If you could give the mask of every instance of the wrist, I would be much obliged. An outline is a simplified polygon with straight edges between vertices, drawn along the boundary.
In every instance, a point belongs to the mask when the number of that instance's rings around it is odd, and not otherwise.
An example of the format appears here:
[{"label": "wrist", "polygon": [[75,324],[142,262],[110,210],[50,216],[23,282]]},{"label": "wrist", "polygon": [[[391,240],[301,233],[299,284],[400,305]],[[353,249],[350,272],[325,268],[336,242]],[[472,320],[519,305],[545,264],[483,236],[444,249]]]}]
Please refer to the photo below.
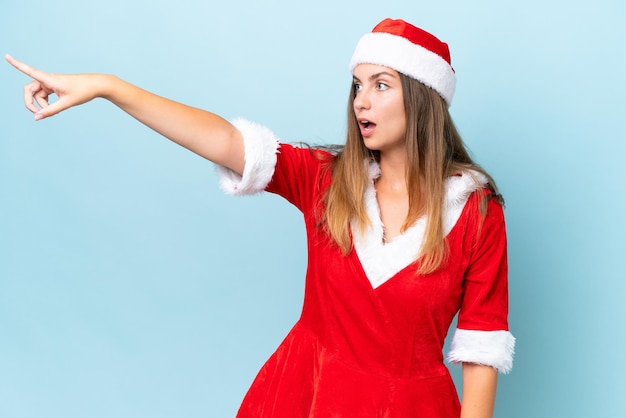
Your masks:
[{"label": "wrist", "polygon": [[110,101],[115,102],[116,93],[119,89],[120,84],[122,80],[115,75],[107,74],[98,74],[94,76],[98,78],[96,79],[97,91],[97,97],[103,98]]}]

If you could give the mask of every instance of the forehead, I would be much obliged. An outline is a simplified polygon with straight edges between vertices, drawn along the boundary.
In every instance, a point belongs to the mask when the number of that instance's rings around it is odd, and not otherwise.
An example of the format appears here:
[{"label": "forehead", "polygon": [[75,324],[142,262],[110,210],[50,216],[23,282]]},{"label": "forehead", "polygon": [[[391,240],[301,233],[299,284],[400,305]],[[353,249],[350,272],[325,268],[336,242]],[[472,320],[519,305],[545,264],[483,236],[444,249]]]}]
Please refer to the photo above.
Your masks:
[{"label": "forehead", "polygon": [[382,76],[386,75],[393,78],[399,78],[399,73],[391,68],[389,67],[373,64],[359,64],[354,68],[353,72],[353,76],[361,80],[367,79],[376,76]]}]

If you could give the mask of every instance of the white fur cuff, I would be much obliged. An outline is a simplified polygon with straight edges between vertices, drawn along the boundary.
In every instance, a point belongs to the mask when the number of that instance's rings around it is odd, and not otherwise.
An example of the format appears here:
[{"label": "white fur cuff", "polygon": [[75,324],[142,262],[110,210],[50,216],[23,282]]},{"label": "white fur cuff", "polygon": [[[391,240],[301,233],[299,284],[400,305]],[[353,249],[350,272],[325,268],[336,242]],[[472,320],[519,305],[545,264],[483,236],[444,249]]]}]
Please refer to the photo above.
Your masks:
[{"label": "white fur cuff", "polygon": [[450,351],[447,358],[450,363],[462,363],[464,362],[490,366],[496,369],[498,372],[506,374],[512,369],[513,359],[515,344],[515,339],[509,331],[481,331],[457,329],[454,335]]},{"label": "white fur cuff", "polygon": [[243,176],[223,166],[215,166],[220,182],[220,187],[225,193],[233,195],[249,195],[263,191],[272,178],[276,164],[279,142],[273,133],[267,128],[244,119],[236,119],[231,122],[243,134],[244,142],[245,162]]}]

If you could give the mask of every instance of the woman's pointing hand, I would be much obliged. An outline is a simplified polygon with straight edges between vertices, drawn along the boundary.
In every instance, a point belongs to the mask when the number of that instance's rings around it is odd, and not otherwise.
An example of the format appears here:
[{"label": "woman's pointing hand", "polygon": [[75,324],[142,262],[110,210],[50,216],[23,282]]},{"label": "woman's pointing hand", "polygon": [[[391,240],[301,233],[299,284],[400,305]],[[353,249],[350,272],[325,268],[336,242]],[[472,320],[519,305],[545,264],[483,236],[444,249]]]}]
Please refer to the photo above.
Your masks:
[{"label": "woman's pointing hand", "polygon": [[[99,96],[102,92],[106,77],[101,75],[95,74],[68,75],[52,74],[36,69],[6,54],[5,59],[13,66],[34,80],[24,86],[24,100],[26,108],[33,112],[36,120],[47,118],[71,107],[85,103]],[[49,97],[55,93],[59,100],[51,103]]]}]

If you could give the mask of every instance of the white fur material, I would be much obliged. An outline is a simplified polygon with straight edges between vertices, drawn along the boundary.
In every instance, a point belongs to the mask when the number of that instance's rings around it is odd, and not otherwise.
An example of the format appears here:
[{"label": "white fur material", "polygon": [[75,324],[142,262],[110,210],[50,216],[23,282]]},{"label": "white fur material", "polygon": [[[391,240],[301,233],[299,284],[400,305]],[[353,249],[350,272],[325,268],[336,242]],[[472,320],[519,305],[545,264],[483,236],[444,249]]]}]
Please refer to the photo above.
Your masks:
[{"label": "white fur material", "polygon": [[374,64],[388,67],[415,79],[438,92],[450,107],[455,90],[456,80],[454,70],[446,60],[437,54],[419,45],[415,44],[403,37],[382,32],[375,32],[364,35],[358,43],[350,62],[350,68],[351,72],[359,64]]},{"label": "white fur material", "polygon": [[236,119],[231,122],[242,133],[244,140],[245,162],[243,176],[223,166],[216,166],[216,170],[220,180],[220,188],[228,194],[235,195],[251,195],[263,191],[272,178],[276,164],[279,142],[273,133],[267,128],[244,119]]},{"label": "white fur material", "polygon": [[482,365],[491,366],[499,372],[506,374],[512,369],[515,344],[515,339],[509,331],[482,331],[457,329],[454,335],[450,351],[447,357],[448,361],[452,363],[473,363]]},{"label": "white fur material", "polygon": [[[427,220],[423,217],[417,220],[415,224],[390,242],[384,243],[384,226],[381,219],[373,181],[380,176],[380,168],[376,162],[371,162],[369,168],[370,181],[365,193],[365,205],[371,224],[365,231],[360,231],[355,222],[350,223],[353,234],[354,246],[362,266],[373,288],[377,288],[417,259],[422,246]],[[485,176],[477,172],[468,171],[459,176],[452,176],[445,180],[446,193],[443,210],[444,235],[447,235],[455,225],[471,193],[485,185],[487,181]]]}]

